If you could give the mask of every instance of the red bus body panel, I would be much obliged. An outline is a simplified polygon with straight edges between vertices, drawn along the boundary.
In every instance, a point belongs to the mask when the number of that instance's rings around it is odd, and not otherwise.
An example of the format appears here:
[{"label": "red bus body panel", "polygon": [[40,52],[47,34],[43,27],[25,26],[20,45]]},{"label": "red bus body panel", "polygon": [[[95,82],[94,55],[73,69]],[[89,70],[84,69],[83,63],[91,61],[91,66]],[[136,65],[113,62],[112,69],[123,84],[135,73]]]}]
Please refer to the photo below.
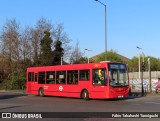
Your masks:
[{"label": "red bus body panel", "polygon": [[[129,85],[124,87],[112,87],[108,85],[93,85],[92,82],[92,69],[101,68],[106,68],[107,72],[106,72],[108,76],[107,64],[110,62],[106,62],[104,63],[100,63],[82,64],[65,65],[61,66],[53,66],[35,67],[27,68],[27,72],[26,76],[27,80],[26,85],[26,90],[28,94],[31,94],[38,95],[40,87],[44,89],[44,95],[53,96],[73,97],[77,98],[81,98],[81,94],[84,89],[86,89],[89,93],[89,98],[95,99],[99,99],[118,98],[123,98],[128,96],[129,94]],[[37,82],[29,82],[28,79],[28,72],[33,72],[38,74],[38,72],[55,71],[60,71],[79,70],[83,70],[81,69],[86,70],[84,69],[89,69],[90,71],[90,81],[78,80],[78,84],[38,84],[38,80]],[[109,80],[109,78],[107,75],[107,80]]]}]

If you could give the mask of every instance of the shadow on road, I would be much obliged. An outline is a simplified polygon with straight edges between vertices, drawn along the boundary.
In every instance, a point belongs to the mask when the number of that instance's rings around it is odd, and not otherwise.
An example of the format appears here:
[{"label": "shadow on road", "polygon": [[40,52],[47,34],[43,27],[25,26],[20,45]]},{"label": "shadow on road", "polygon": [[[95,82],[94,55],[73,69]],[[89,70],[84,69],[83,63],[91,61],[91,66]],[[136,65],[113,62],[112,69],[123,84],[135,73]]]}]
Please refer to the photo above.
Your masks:
[{"label": "shadow on road", "polygon": [[[100,100],[104,100],[104,101],[123,101],[123,100],[131,100],[131,99],[141,98],[147,96],[147,93],[146,93],[142,96],[142,93],[139,93],[139,92],[138,93],[136,92],[136,93],[131,93],[127,98],[115,98],[115,99],[100,99]],[[99,99],[98,100],[99,100]]]},{"label": "shadow on road", "polygon": [[24,107],[22,106],[12,106],[8,107],[0,108],[0,110],[8,109],[15,108]]},{"label": "shadow on road", "polygon": [[13,98],[22,97],[23,96],[27,96],[27,94],[10,94],[4,93],[0,93],[0,100],[3,100]]}]

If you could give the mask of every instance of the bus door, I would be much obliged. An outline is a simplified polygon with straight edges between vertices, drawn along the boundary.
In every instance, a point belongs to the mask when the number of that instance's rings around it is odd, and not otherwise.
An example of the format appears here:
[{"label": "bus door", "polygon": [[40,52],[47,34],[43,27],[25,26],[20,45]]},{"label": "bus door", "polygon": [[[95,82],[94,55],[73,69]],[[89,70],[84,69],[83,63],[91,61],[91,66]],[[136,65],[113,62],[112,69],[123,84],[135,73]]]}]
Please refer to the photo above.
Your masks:
[{"label": "bus door", "polygon": [[32,90],[32,83],[34,80],[34,72],[28,72],[27,87],[27,92],[31,92]]},{"label": "bus door", "polygon": [[38,89],[37,77],[37,73],[34,73],[34,79],[32,80],[31,87],[32,92],[33,91],[37,91]]},{"label": "bus door", "polygon": [[92,76],[92,91],[95,93],[100,94],[102,91],[104,93],[106,89],[105,86],[107,81],[106,76],[106,69],[104,68],[100,68],[96,69],[93,69],[92,74],[93,78]]}]

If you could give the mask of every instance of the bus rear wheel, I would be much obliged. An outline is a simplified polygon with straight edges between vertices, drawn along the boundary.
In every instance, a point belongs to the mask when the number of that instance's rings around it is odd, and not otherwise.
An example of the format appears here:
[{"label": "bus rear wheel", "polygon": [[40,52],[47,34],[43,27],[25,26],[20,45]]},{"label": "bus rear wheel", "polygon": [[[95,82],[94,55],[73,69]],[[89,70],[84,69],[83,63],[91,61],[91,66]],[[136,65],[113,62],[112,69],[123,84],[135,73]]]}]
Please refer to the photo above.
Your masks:
[{"label": "bus rear wheel", "polygon": [[84,90],[82,93],[81,97],[85,100],[89,100],[89,94],[87,90]]},{"label": "bus rear wheel", "polygon": [[41,88],[39,90],[39,96],[44,97],[44,90],[45,89]]}]

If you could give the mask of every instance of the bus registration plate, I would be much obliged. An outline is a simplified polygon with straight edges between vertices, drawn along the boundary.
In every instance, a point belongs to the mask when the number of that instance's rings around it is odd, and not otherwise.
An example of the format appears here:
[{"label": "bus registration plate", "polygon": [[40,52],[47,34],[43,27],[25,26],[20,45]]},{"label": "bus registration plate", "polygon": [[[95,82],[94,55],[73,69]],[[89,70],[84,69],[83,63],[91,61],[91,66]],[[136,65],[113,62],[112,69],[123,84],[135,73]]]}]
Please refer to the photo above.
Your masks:
[{"label": "bus registration plate", "polygon": [[118,96],[118,98],[123,98],[123,96]]}]

